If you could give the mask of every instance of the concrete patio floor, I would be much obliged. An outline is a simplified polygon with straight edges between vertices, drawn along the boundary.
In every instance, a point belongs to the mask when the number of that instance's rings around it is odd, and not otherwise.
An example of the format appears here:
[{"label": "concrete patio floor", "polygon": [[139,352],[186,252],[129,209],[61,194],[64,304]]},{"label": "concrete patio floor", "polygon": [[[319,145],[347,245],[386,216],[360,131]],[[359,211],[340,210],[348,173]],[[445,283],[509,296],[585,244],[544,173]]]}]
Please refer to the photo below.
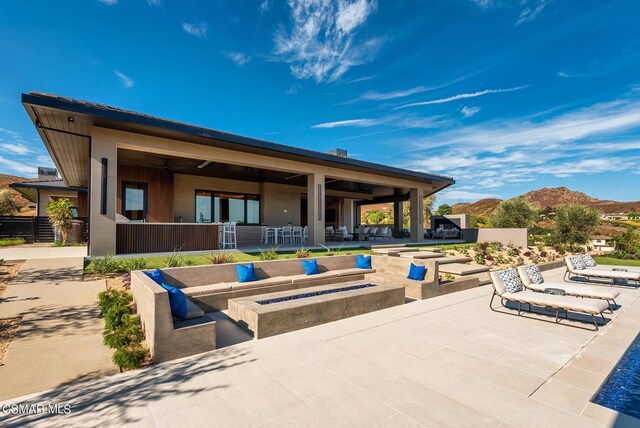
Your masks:
[{"label": "concrete patio floor", "polygon": [[[59,403],[71,405],[71,415],[0,415],[0,425],[93,426],[101,425],[246,427],[251,426],[474,426],[578,427],[601,426],[639,426],[640,421],[591,403],[590,399],[640,329],[640,291],[620,286],[619,307],[599,332],[587,330],[591,325],[570,320],[554,325],[553,318],[540,315],[512,316],[489,310],[491,286],[484,286],[266,339],[249,341],[213,352],[157,365],[151,368],[67,385],[5,403]],[[563,269],[545,272],[546,280],[561,281]]]},{"label": "concrete patio floor", "polygon": [[87,256],[87,246],[81,246],[55,247],[51,244],[37,244],[29,244],[0,248],[0,259],[4,259],[7,261],[44,259],[59,258],[74,258]]},{"label": "concrete patio floor", "polygon": [[[51,388],[70,382],[112,374],[118,371],[111,361],[111,351],[102,344],[103,319],[98,318],[97,294],[105,289],[105,280],[82,282],[83,258],[36,259],[26,261],[21,270],[0,298],[0,318],[22,317],[22,321],[0,368],[0,400],[19,396]],[[3,418],[0,413],[0,426]]]}]

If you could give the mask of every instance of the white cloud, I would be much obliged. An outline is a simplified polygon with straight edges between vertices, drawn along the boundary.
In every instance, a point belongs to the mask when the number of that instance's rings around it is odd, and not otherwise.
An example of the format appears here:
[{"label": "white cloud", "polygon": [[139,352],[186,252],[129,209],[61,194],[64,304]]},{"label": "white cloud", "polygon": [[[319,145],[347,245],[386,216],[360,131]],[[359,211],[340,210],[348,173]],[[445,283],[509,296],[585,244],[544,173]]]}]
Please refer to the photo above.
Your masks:
[{"label": "white cloud", "polygon": [[519,25],[525,22],[535,19],[543,10],[547,6],[549,2],[548,0],[540,0],[529,2],[533,4],[527,4],[526,0],[523,2],[526,6],[521,12],[519,18],[516,22],[516,25]]},{"label": "white cloud", "polygon": [[194,24],[185,22],[183,22],[182,27],[185,32],[193,36],[201,39],[206,37],[208,29],[208,25],[205,23]]},{"label": "white cloud", "polygon": [[465,106],[461,109],[461,113],[466,117],[471,117],[473,116],[480,111],[480,107],[473,107]]},{"label": "white cloud", "polygon": [[24,155],[29,153],[33,151],[28,147],[23,144],[19,143],[3,143],[1,144],[0,145],[0,149],[3,151],[19,155]]},{"label": "white cloud", "polygon": [[128,89],[134,86],[135,82],[130,78],[126,75],[120,71],[114,69],[113,73],[117,76],[121,83],[124,88]]},{"label": "white cloud", "polygon": [[26,162],[22,162],[13,160],[0,156],[0,165],[2,165],[9,169],[11,173],[18,174],[35,175],[37,172],[37,166],[32,166]]},{"label": "white cloud", "polygon": [[418,86],[416,87],[404,90],[399,90],[382,93],[374,91],[369,91],[365,93],[359,98],[369,100],[381,101],[405,97],[431,90],[430,88],[422,86]]},{"label": "white cloud", "polygon": [[490,6],[492,2],[492,0],[469,0],[471,1],[477,5],[482,8],[485,8]]},{"label": "white cloud", "polygon": [[372,60],[382,42],[380,39],[371,39],[358,42],[355,36],[356,29],[362,25],[376,8],[376,2],[371,0],[341,0],[337,1],[327,0],[289,0],[291,20],[291,28],[287,31],[283,25],[277,32],[274,39],[275,47],[274,52],[277,58],[289,64],[292,73],[296,78],[303,79],[311,78],[318,82],[331,82],[337,80],[352,67],[366,63]]},{"label": "white cloud", "polygon": [[270,7],[270,3],[269,0],[265,0],[260,4],[258,9],[261,14],[268,12]]},{"label": "white cloud", "polygon": [[98,2],[104,5],[110,6],[114,5],[118,3],[118,0],[98,0]]},{"label": "white cloud", "polygon": [[471,93],[467,93],[459,94],[452,96],[444,98],[420,102],[409,103],[397,107],[394,109],[400,109],[419,106],[438,104],[446,103],[462,99],[473,98],[490,94],[511,92],[518,91],[524,89],[528,87],[528,85],[523,85],[525,86],[520,86],[511,88],[499,89],[488,89]]},{"label": "white cloud", "polygon": [[152,6],[161,6],[162,4],[161,0],[147,0],[147,3]]},{"label": "white cloud", "polygon": [[250,61],[251,57],[243,53],[240,52],[236,52],[226,51],[222,53],[224,54],[224,56],[231,60],[233,62],[238,66],[240,66],[244,65]]},{"label": "white cloud", "polygon": [[339,127],[366,127],[375,125],[379,122],[373,119],[352,119],[350,120],[346,120],[330,122],[322,123],[314,125],[310,128],[319,129],[329,129]]}]

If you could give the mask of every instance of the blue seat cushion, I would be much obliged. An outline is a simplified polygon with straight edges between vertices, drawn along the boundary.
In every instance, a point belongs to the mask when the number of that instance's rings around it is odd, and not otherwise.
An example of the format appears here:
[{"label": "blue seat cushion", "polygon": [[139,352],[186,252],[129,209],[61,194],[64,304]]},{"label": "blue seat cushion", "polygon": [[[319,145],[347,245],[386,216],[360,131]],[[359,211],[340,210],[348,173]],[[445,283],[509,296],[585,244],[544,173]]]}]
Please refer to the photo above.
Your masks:
[{"label": "blue seat cushion", "polygon": [[301,260],[303,266],[307,275],[314,275],[319,273],[319,272],[316,259],[313,259],[309,260]]},{"label": "blue seat cushion", "polygon": [[359,254],[357,256],[356,264],[356,268],[366,269],[370,269],[372,268],[371,261],[371,256],[366,256]]},{"label": "blue seat cushion", "polygon": [[154,271],[148,272],[150,271],[145,271],[144,273],[150,278],[156,282],[157,284],[162,285],[166,282],[165,281],[163,274],[161,270],[156,268]]},{"label": "blue seat cushion", "polygon": [[171,311],[172,315],[180,320],[184,320],[187,316],[187,302],[186,297],[182,291],[178,288],[162,283],[161,286],[168,292]]},{"label": "blue seat cushion", "polygon": [[426,275],[426,267],[424,266],[417,266],[412,263],[411,263],[408,276],[406,278],[419,281],[423,281]]},{"label": "blue seat cushion", "polygon": [[242,283],[246,282],[257,281],[258,279],[256,275],[253,262],[246,265],[242,265],[240,264],[236,265],[236,269],[238,274],[238,282]]}]

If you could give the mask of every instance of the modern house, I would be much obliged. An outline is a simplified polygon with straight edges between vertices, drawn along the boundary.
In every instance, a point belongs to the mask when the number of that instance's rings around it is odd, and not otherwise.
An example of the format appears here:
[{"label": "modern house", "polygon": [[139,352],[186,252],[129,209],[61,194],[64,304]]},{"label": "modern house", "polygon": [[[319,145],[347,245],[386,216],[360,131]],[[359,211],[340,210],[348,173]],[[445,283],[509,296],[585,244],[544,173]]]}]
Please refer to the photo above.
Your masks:
[{"label": "modern house", "polygon": [[599,235],[592,238],[589,245],[596,251],[605,252],[611,252],[615,251],[615,244],[612,237],[604,235]]},{"label": "modern house", "polygon": [[74,217],[87,217],[87,189],[83,187],[68,187],[63,180],[58,177],[56,168],[38,167],[38,178],[33,180],[11,183],[9,186],[22,194],[27,199],[36,204],[36,216],[41,217],[47,217],[47,208],[50,202],[63,198],[69,199],[73,203],[74,209]]},{"label": "modern house", "polygon": [[52,158],[65,185],[74,189],[86,189],[89,230],[89,255],[117,254],[182,250],[209,250],[217,247],[218,224],[237,221],[238,241],[257,244],[260,239],[260,225],[308,225],[308,245],[324,244],[326,224],[343,225],[352,231],[362,205],[393,202],[396,215],[395,232],[399,235],[402,219],[402,202],[409,201],[411,216],[411,241],[423,240],[423,198],[453,184],[454,180],[448,177],[407,170],[349,158],[339,151],[335,154],[323,153],[217,131],[109,106],[48,94],[33,92],[22,95],[22,102]]}]

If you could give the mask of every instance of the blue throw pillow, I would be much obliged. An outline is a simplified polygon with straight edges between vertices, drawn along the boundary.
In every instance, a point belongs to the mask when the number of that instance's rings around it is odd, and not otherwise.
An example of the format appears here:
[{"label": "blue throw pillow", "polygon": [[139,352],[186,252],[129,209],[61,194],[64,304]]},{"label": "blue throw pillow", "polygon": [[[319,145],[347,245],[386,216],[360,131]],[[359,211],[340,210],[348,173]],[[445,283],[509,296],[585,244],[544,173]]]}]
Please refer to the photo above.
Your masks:
[{"label": "blue throw pillow", "polygon": [[253,263],[250,263],[246,265],[239,265],[241,264],[236,265],[236,269],[238,274],[238,281],[241,283],[255,281],[259,280],[256,275]]},{"label": "blue throw pillow", "polygon": [[166,282],[165,281],[163,274],[160,269],[155,269],[154,271],[148,272],[150,271],[145,271],[144,273],[158,284],[161,285]]},{"label": "blue throw pillow", "polygon": [[426,267],[424,266],[417,266],[412,263],[411,264],[410,269],[407,278],[410,279],[419,281],[423,281],[425,277],[426,273]]},{"label": "blue throw pillow", "polygon": [[163,283],[159,285],[168,291],[170,306],[172,315],[182,320],[186,319],[187,313],[187,304],[186,297],[182,291],[178,288]]},{"label": "blue throw pillow", "polygon": [[306,275],[314,275],[319,273],[319,272],[316,259],[312,259],[310,260],[301,260],[304,268],[306,272]]},{"label": "blue throw pillow", "polygon": [[364,256],[360,254],[357,254],[356,268],[366,269],[370,269],[372,268],[371,263],[371,256]]}]

